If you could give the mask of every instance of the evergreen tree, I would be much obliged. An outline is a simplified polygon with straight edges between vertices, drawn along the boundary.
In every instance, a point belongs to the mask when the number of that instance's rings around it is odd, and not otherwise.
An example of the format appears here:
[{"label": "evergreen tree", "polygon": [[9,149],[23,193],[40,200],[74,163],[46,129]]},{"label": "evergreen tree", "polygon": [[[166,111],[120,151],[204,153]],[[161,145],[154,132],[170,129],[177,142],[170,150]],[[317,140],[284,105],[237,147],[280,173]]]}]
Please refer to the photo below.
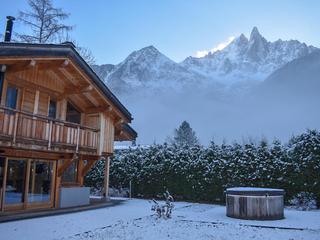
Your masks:
[{"label": "evergreen tree", "polygon": [[[227,187],[244,186],[283,188],[286,193],[285,201],[289,200],[303,192],[314,195],[319,206],[320,200],[320,131],[310,130],[291,139],[288,145],[283,145],[280,141],[276,140],[269,146],[266,140],[262,140],[256,144],[252,142],[240,144],[236,142],[229,144],[225,143],[218,145],[213,142],[207,147],[197,145],[193,146],[172,144],[153,145],[146,148],[138,148],[116,151],[110,166],[110,185],[115,188],[128,187],[129,181],[132,180],[133,196],[149,198],[159,197],[162,192],[168,189],[180,200],[223,202],[223,192]],[[88,174],[86,180],[87,185],[98,189],[103,186],[104,162],[100,161]]]},{"label": "evergreen tree", "polygon": [[175,129],[173,143],[178,145],[179,146],[187,145],[188,146],[194,146],[199,144],[199,142],[194,131],[193,130],[190,126],[190,125],[187,121],[183,121],[179,128]]}]

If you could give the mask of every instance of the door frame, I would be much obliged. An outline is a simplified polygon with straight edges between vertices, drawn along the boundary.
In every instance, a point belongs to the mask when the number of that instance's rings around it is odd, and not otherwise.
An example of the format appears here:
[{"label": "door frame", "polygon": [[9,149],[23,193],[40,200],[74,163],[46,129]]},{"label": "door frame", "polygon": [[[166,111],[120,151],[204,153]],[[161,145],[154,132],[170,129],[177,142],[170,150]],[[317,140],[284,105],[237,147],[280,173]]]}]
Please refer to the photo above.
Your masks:
[{"label": "door frame", "polygon": [[7,180],[8,176],[7,177],[8,166],[9,160],[13,160],[17,161],[21,160],[25,161],[26,159],[21,158],[21,159],[8,158],[8,156],[5,161],[5,172],[3,182],[3,188],[2,205],[2,209],[3,211],[12,210],[20,210],[24,209],[25,194],[26,190],[25,188],[26,184],[27,172],[28,162],[26,162],[26,166],[24,180],[24,185],[23,192],[24,190],[23,196],[23,200],[21,203],[9,204],[5,204],[6,188],[7,184]]},{"label": "door frame", "polygon": [[[56,167],[57,161],[53,160],[37,159],[17,158],[5,157],[4,172],[2,187],[2,192],[0,202],[0,212],[7,211],[23,210],[30,209],[35,209],[52,208],[54,205],[55,193],[56,171]],[[45,162],[52,163],[52,169],[50,195],[50,202],[33,202],[29,203],[28,200],[30,175],[31,164],[32,160],[37,160]],[[24,191],[23,202],[18,204],[5,204],[6,185],[7,179],[8,164],[9,160],[22,160],[26,161],[26,172],[24,182]]]},{"label": "door frame", "polygon": [[31,173],[30,175],[31,164],[32,160],[49,163],[52,163],[52,166],[51,171],[52,171],[50,187],[50,198],[49,202],[28,202],[29,188],[29,183],[27,187],[27,192],[25,195],[26,199],[25,204],[26,202],[26,208],[24,209],[28,209],[47,208],[52,208],[54,205],[55,184],[56,172],[56,161],[52,160],[40,159],[28,159],[29,163],[30,161],[30,166],[28,170],[29,179],[30,181]]},{"label": "door frame", "polygon": [[0,184],[2,184],[0,196],[1,197],[0,202],[0,210],[1,212],[4,211],[4,199],[6,186],[7,170],[7,163],[8,165],[7,157],[4,157],[4,161],[3,178],[3,182],[1,183]]}]

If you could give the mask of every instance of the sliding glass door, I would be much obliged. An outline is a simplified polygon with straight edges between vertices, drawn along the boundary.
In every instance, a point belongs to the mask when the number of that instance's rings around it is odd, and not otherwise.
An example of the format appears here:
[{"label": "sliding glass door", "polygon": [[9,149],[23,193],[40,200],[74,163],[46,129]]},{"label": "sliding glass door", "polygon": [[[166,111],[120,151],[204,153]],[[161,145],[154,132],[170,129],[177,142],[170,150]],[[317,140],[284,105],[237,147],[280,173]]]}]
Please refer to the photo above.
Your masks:
[{"label": "sliding glass door", "polygon": [[28,203],[49,203],[51,199],[51,191],[53,186],[52,185],[53,163],[51,162],[39,160],[32,160],[30,170],[30,176],[28,194]]},{"label": "sliding glass door", "polygon": [[4,182],[5,164],[5,160],[7,160],[3,157],[0,157],[0,210],[2,210],[3,194]]},{"label": "sliding glass door", "polygon": [[0,184],[5,183],[1,187],[0,193],[2,208],[0,209],[9,210],[18,210],[36,207],[51,207],[53,202],[53,196],[55,172],[55,162],[53,161],[30,159],[9,159],[1,159],[2,164],[0,164]]},{"label": "sliding glass door", "polygon": [[10,159],[9,161],[8,159],[6,180],[5,191],[4,204],[7,205],[13,205],[18,208],[23,207],[25,190],[26,171],[27,169],[27,161],[23,160]]}]

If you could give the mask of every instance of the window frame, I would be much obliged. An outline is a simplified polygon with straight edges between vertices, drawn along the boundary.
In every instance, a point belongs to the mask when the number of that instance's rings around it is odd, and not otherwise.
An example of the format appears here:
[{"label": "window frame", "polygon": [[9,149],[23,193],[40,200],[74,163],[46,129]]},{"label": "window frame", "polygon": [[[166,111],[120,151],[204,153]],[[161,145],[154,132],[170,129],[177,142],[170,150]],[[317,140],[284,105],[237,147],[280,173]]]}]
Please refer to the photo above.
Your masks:
[{"label": "window frame", "polygon": [[[70,101],[67,101],[66,112],[66,121],[69,122],[73,123],[78,124],[80,125],[82,121],[82,113],[77,106]],[[72,107],[78,114],[79,112],[79,121],[74,121],[70,120],[70,117],[68,120],[68,106]]]},{"label": "window frame", "polygon": [[[19,87],[18,89],[18,87],[14,85],[8,84],[8,85],[6,89],[6,93],[5,106],[12,109],[17,109],[18,105]],[[10,89],[14,89],[15,91],[15,100],[14,107],[11,106],[11,102],[9,107],[9,104],[8,104],[10,100],[11,100],[13,99],[8,99],[8,96],[10,96],[10,94],[8,94]]]},{"label": "window frame", "polygon": [[[57,102],[54,98],[53,100],[50,96],[48,107],[48,117],[53,119],[57,119]],[[50,112],[52,104],[50,103],[54,103],[55,112],[54,113],[54,117],[49,115],[52,113],[51,112],[51,110]]]}]

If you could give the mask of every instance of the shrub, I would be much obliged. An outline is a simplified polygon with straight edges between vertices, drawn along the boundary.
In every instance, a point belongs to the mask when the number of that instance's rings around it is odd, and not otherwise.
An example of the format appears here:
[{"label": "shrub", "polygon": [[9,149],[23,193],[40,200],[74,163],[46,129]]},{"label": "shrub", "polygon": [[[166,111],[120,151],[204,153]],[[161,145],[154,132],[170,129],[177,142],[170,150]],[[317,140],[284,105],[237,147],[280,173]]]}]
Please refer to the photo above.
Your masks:
[{"label": "shrub", "polygon": [[[213,142],[207,147],[197,145],[190,147],[186,145],[164,144],[125,150],[116,151],[111,161],[110,170],[110,185],[115,188],[128,187],[131,180],[132,184],[132,196],[149,198],[153,198],[168,188],[177,200],[217,202],[223,203],[224,199],[223,191],[228,187],[237,186],[246,186],[282,188],[286,191],[286,199],[291,199],[301,192],[313,193],[318,205],[320,201],[320,133],[315,130],[309,130],[302,134],[291,138],[288,144],[282,144],[278,139],[269,144],[266,140],[262,140],[258,143],[250,142],[243,144],[238,143],[217,145]],[[98,163],[89,173],[86,179],[87,186],[103,186],[103,164]]]},{"label": "shrub", "polygon": [[317,202],[315,196],[315,194],[307,192],[300,192],[290,200],[289,201],[289,202],[294,208],[305,211],[306,211],[318,208],[317,207]]}]

